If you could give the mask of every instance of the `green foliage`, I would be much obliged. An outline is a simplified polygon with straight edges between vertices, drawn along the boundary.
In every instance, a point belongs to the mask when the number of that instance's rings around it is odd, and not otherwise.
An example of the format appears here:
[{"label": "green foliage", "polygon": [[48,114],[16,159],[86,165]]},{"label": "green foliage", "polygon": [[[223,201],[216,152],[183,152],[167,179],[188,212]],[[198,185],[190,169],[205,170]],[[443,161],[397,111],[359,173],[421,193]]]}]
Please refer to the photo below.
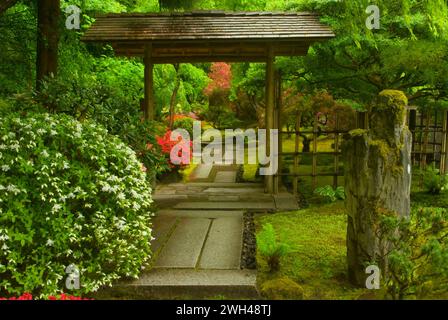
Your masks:
[{"label": "green foliage", "polygon": [[186,10],[193,8],[194,4],[197,1],[193,0],[159,0],[159,6],[162,10],[167,9],[167,10],[182,9],[188,9]]},{"label": "green foliage", "polygon": [[427,192],[431,194],[440,194],[440,193],[448,190],[448,175],[446,175],[440,174],[439,170],[432,167],[433,166],[428,166],[428,167],[424,172],[423,180],[424,186]]},{"label": "green foliage", "polygon": [[[153,174],[165,171],[168,167],[155,141],[156,124],[142,120],[143,115],[138,104],[138,95],[136,91],[132,92],[131,77],[125,75],[122,79],[118,72],[113,84],[107,83],[112,80],[100,73],[96,76],[85,74],[79,75],[75,73],[71,78],[51,78],[43,82],[41,91],[35,93],[35,100],[41,104],[48,107],[53,112],[68,114],[79,120],[92,119],[106,128],[110,133],[119,137],[135,151],[143,163]],[[124,81],[128,79],[128,86],[115,87],[120,80]],[[101,82],[96,78],[102,78]],[[148,148],[148,144],[154,147]],[[151,177],[152,173],[147,175]]]},{"label": "green foliage", "polygon": [[268,223],[268,224],[263,225],[263,229],[256,235],[257,243],[257,247],[260,254],[267,259],[267,262],[271,272],[279,271],[280,266],[280,259],[284,256],[289,253],[290,249],[288,245],[277,241],[277,237],[274,228],[272,224]]},{"label": "green foliage", "polygon": [[34,81],[35,45],[34,40],[36,31],[35,20],[33,9],[21,4],[0,15],[0,50],[0,96],[6,96],[32,88]]},{"label": "green foliage", "polygon": [[204,111],[203,111],[202,115],[204,119],[212,123],[215,128],[220,129],[229,129],[236,128],[240,127],[241,122],[237,119],[236,115],[228,106],[222,105],[211,105]]},{"label": "green foliage", "polygon": [[392,249],[388,255],[389,265],[386,277],[387,293],[394,299],[433,297],[442,298],[437,294],[446,294],[448,288],[448,210],[444,208],[429,208],[414,209],[410,220],[400,219],[393,216],[383,216],[381,222],[382,238],[390,241]]},{"label": "green foliage", "polygon": [[97,290],[101,286],[110,284],[121,277],[136,277],[150,257],[151,227],[151,189],[135,153],[121,141],[93,122],[87,120],[81,123],[66,115],[11,113],[0,117],[0,191],[2,195],[0,201],[0,296],[17,295],[27,292],[42,296],[52,295],[65,291],[65,268],[73,263],[80,269],[81,288],[77,293],[83,294]]},{"label": "green foliage", "polygon": [[345,192],[344,187],[340,186],[335,189],[334,190],[332,186],[328,185],[327,185],[323,187],[316,188],[314,192],[315,193],[323,197],[328,201],[330,202],[334,202],[338,200],[338,199],[343,200],[345,199]]},{"label": "green foliage", "polygon": [[190,135],[190,137],[193,137],[193,124],[195,120],[195,119],[187,117],[183,117],[183,118],[176,119],[173,124],[173,129],[185,129]]}]

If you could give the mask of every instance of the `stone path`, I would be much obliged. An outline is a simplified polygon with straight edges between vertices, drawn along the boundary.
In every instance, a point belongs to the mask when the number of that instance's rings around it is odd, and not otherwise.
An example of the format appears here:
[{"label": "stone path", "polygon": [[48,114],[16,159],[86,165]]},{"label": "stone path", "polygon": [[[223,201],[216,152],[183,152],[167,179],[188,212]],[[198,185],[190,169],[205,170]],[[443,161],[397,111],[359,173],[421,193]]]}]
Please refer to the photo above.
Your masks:
[{"label": "stone path", "polygon": [[240,269],[243,240],[243,216],[246,211],[263,212],[272,212],[278,210],[297,210],[297,202],[291,195],[284,193],[274,196],[265,194],[262,183],[236,183],[238,167],[233,165],[199,165],[193,172],[189,183],[175,183],[158,186],[154,195],[154,199],[159,209],[153,220],[153,231],[155,239],[152,243],[153,253],[152,269],[144,274],[139,280],[124,283],[114,286],[114,295],[119,294],[121,289],[128,297],[131,291],[133,296],[140,298],[181,297],[191,297],[195,298],[219,296],[224,295],[228,298],[257,298],[256,281],[256,271]]}]

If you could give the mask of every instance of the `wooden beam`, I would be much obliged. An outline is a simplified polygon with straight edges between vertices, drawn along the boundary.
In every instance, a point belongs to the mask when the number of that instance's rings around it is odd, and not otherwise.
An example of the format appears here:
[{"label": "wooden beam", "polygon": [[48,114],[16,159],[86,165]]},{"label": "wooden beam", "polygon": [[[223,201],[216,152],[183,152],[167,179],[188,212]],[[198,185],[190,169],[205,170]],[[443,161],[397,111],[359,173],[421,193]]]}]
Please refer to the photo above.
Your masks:
[{"label": "wooden beam", "polygon": [[144,100],[145,120],[154,120],[155,110],[153,83],[153,67],[154,65],[152,59],[152,48],[150,44],[145,47],[144,64],[145,65],[144,72]]},{"label": "wooden beam", "polygon": [[[274,115],[275,93],[275,76],[274,63],[275,57],[273,53],[273,47],[269,46],[268,50],[268,54],[266,64],[266,88],[265,86],[266,94],[265,93],[266,103],[265,117],[266,125],[266,132],[267,136],[266,143],[266,154],[270,154],[271,150],[270,139],[271,131],[274,127]],[[265,189],[266,193],[273,193],[274,191],[273,175],[265,175]]]}]

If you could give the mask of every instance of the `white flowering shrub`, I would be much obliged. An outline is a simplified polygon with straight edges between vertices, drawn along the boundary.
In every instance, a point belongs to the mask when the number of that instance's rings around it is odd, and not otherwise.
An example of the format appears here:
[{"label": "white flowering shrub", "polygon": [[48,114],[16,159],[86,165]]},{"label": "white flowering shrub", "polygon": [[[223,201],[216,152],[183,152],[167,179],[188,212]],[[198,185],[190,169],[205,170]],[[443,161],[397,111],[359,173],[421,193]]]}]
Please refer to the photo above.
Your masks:
[{"label": "white flowering shrub", "polygon": [[108,135],[106,130],[89,121],[81,123],[68,116],[43,114],[19,115],[11,114],[6,116],[0,116],[0,296],[15,295],[27,292],[42,296],[66,292],[66,266],[75,265],[80,271],[80,289],[74,293],[85,294],[122,277],[136,277],[150,257],[151,223],[151,190],[134,152],[114,136]]}]

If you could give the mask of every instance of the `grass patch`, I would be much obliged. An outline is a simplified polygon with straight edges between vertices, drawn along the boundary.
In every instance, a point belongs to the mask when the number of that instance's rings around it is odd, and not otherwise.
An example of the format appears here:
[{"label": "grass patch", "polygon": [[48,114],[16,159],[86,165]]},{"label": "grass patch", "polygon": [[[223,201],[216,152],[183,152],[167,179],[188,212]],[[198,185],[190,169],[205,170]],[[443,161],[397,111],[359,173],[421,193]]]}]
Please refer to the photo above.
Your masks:
[{"label": "grass patch", "polygon": [[271,274],[263,257],[257,254],[257,261],[259,268],[258,282],[260,286],[267,281],[281,277],[287,277],[298,283],[304,290],[304,299],[355,299],[366,293],[372,294],[371,290],[354,288],[347,280],[346,253],[346,229],[347,219],[343,202],[337,202],[332,204],[317,206],[308,209],[271,215],[264,215],[256,217],[257,232],[263,224],[270,223],[274,226],[280,242],[285,242],[293,251],[281,259],[280,271]]}]

